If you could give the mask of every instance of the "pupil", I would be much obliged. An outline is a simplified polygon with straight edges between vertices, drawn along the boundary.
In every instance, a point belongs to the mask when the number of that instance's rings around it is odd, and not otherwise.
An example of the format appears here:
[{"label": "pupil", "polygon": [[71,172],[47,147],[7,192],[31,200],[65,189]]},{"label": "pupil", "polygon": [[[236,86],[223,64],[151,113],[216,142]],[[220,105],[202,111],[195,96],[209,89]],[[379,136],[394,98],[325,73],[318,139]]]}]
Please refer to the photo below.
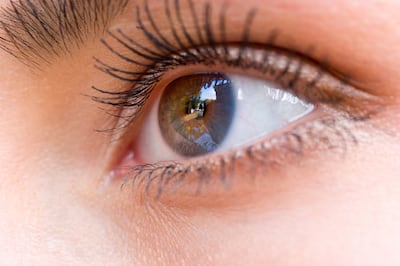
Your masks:
[{"label": "pupil", "polygon": [[165,140],[173,150],[183,156],[194,157],[215,151],[221,144],[224,140],[232,123],[235,109],[235,98],[233,92],[232,85],[228,77],[219,73],[211,73],[207,74],[198,74],[182,77],[169,84],[162,95],[159,108],[159,123],[162,134]]}]

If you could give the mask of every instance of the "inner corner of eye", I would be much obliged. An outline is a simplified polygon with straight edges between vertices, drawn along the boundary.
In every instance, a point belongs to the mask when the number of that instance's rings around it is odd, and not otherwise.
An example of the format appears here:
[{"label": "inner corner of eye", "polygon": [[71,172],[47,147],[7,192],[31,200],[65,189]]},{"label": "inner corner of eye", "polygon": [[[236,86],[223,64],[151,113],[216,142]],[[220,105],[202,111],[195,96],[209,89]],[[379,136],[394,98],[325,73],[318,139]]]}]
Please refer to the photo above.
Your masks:
[{"label": "inner corner of eye", "polygon": [[161,93],[158,104],[154,106],[142,128],[142,132],[137,140],[137,151],[144,163],[185,159],[205,155],[216,152],[222,152],[257,140],[277,131],[282,130],[288,125],[304,117],[316,108],[313,104],[306,102],[283,88],[276,83],[244,75],[229,74],[220,72],[200,72],[179,77],[168,84]]}]

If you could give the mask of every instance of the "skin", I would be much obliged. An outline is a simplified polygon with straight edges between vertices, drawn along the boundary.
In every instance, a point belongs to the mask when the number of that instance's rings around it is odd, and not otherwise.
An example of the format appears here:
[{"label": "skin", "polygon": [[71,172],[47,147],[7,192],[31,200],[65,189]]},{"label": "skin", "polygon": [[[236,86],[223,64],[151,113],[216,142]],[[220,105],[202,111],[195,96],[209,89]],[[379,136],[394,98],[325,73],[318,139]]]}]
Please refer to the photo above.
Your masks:
[{"label": "skin", "polygon": [[[136,129],[115,144],[109,134],[96,133],[95,130],[115,122],[101,110],[99,104],[82,95],[91,93],[90,88],[93,84],[112,86],[116,81],[94,69],[92,57],[107,51],[95,38],[37,73],[0,49],[0,107],[0,265],[270,265],[400,265],[398,248],[400,213],[400,142],[398,137],[400,113],[400,72],[400,16],[400,2],[396,0],[376,1],[371,0],[293,1],[229,0],[212,3],[229,3],[233,26],[242,25],[248,5],[257,8],[259,17],[253,29],[255,38],[265,39],[265,33],[277,27],[284,33],[277,43],[280,47],[304,52],[311,45],[316,48],[311,56],[316,60],[327,58],[333,67],[343,73],[348,73],[355,85],[382,99],[384,106],[361,131],[365,137],[342,156],[329,151],[284,164],[271,172],[256,172],[255,183],[244,182],[251,174],[241,169],[230,191],[208,186],[210,192],[192,197],[178,193],[159,201],[140,197],[140,192],[120,188],[121,180],[108,179],[110,170],[117,166],[126,153],[129,144],[140,129]],[[131,18],[135,4],[132,0],[124,14],[111,23],[110,29],[120,28],[129,33],[134,31]],[[1,0],[0,8],[8,2]]]}]

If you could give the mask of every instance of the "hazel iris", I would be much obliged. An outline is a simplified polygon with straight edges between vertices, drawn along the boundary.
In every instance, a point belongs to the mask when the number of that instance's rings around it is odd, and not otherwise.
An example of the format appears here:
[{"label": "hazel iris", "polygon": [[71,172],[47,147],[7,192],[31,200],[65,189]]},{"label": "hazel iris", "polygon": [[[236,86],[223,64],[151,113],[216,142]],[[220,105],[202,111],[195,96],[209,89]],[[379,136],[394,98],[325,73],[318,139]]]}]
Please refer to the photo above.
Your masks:
[{"label": "hazel iris", "polygon": [[234,118],[235,112],[235,97],[232,83],[228,77],[221,73],[202,73],[182,77],[175,80],[168,85],[164,91],[160,101],[158,116],[159,124],[164,139],[173,150],[182,156],[193,157],[209,153],[214,151],[221,145],[228,133]]}]

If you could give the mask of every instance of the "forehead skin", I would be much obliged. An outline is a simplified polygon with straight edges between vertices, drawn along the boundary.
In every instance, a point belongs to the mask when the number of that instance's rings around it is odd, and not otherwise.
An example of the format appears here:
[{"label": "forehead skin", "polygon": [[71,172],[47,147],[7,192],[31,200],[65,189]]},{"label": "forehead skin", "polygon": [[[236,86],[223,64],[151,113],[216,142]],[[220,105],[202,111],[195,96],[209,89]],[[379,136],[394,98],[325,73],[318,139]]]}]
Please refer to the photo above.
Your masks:
[{"label": "forehead skin", "polygon": [[[0,171],[0,264],[52,265],[67,264],[100,265],[158,265],[185,262],[190,265],[241,265],[245,264],[276,265],[382,265],[399,265],[398,248],[400,213],[400,181],[398,159],[400,143],[391,139],[377,137],[348,156],[344,163],[328,162],[324,168],[315,170],[315,166],[305,165],[299,176],[307,178],[277,185],[276,196],[258,199],[247,209],[232,209],[216,214],[204,209],[190,217],[169,217],[165,211],[165,224],[160,225],[154,212],[133,205],[129,196],[121,192],[119,187],[106,192],[98,187],[106,169],[98,166],[108,163],[113,154],[109,149],[110,137],[93,137],[93,130],[104,121],[104,114],[82,96],[93,83],[112,83],[92,70],[92,55],[103,52],[96,37],[70,55],[56,60],[39,75],[5,52],[0,50]],[[278,45],[302,51],[314,46],[316,60],[327,58],[336,69],[349,74],[355,84],[377,95],[381,95],[395,103],[382,114],[378,125],[390,129],[394,134],[399,131],[400,55],[400,2],[396,0],[378,1],[367,0],[349,1],[344,0],[328,1],[303,0],[299,1],[271,0],[212,0],[229,4],[233,17],[243,17],[243,11],[255,6],[261,18],[253,29],[255,36],[265,36],[265,31],[278,27],[283,33]],[[129,1],[126,11],[110,23],[110,27],[131,28],[136,1]],[[0,7],[8,6],[9,0],[0,0]],[[155,6],[161,1],[151,0],[150,5]],[[231,23],[243,24],[239,18]]]}]

